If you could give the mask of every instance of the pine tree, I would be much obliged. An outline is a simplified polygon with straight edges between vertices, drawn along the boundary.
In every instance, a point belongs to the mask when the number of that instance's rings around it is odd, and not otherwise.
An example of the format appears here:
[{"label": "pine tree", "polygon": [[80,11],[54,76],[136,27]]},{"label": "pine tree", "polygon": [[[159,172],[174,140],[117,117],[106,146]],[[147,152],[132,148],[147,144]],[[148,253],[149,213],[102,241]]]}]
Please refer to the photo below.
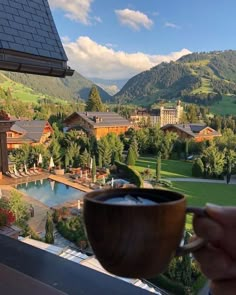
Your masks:
[{"label": "pine tree", "polygon": [[130,145],[132,148],[134,152],[135,160],[135,162],[138,158],[139,157],[138,144],[135,136],[133,136],[131,140]]},{"label": "pine tree", "polygon": [[131,145],[130,148],[129,148],[126,162],[128,166],[129,165],[131,166],[135,165],[136,160],[135,155],[135,153]]},{"label": "pine tree", "polygon": [[161,177],[161,153],[159,152],[157,157],[156,166],[156,182],[159,182]]},{"label": "pine tree", "polygon": [[[192,279],[192,275],[191,260],[190,254],[187,254],[182,257],[181,270],[181,282],[182,282],[184,286],[189,287],[191,286]],[[187,232],[185,233],[184,244],[187,244],[190,236],[191,235]]]},{"label": "pine tree", "polygon": [[92,182],[95,183],[96,181],[96,162],[95,157],[94,155],[92,162]]},{"label": "pine tree", "polygon": [[104,109],[99,92],[96,86],[94,85],[93,85],[89,94],[89,95],[85,110],[88,111],[100,112],[104,110]]},{"label": "pine tree", "polygon": [[187,160],[189,152],[189,142],[186,138],[185,145],[185,160]]},{"label": "pine tree", "polygon": [[53,226],[53,223],[51,215],[47,212],[47,218],[45,228],[46,231],[45,236],[45,242],[50,244],[54,244]]},{"label": "pine tree", "polygon": [[61,147],[57,139],[53,139],[51,142],[50,146],[49,147],[50,153],[51,151],[51,156],[52,156],[56,166],[58,166],[62,163],[60,163],[61,159]]},{"label": "pine tree", "polygon": [[101,168],[102,168],[102,157],[100,153],[98,155],[98,167]]}]

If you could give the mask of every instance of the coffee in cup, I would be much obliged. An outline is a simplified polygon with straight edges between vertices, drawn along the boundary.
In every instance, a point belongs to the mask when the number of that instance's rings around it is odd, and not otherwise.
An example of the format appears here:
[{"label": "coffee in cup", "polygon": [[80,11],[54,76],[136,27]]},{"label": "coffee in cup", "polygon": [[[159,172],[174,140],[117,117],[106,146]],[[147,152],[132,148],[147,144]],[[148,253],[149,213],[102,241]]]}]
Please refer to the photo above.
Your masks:
[{"label": "coffee in cup", "polygon": [[[150,189],[128,188],[126,189],[112,189],[95,191],[88,193],[84,196],[84,221],[88,238],[96,257],[104,268],[108,271],[118,276],[133,278],[150,278],[164,271],[171,259],[175,256],[177,252],[183,254],[198,248],[204,243],[201,239],[181,248],[180,245],[183,236],[185,224],[186,206],[186,200],[183,194],[166,190],[158,189]],[[202,215],[203,210],[199,208],[188,210]]]}]

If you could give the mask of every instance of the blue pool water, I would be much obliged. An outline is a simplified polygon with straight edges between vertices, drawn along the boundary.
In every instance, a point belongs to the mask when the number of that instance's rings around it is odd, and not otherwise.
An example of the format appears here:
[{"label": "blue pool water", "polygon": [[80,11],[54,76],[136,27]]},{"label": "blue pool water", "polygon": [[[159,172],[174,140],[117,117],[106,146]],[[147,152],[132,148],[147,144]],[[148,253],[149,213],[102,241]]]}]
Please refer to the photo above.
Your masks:
[{"label": "blue pool water", "polygon": [[41,202],[50,207],[52,207],[63,203],[67,201],[83,199],[81,198],[84,196],[84,192],[61,183],[49,180],[50,179],[42,179],[44,180],[39,180],[31,182],[20,184],[17,185],[17,189],[22,192]]}]

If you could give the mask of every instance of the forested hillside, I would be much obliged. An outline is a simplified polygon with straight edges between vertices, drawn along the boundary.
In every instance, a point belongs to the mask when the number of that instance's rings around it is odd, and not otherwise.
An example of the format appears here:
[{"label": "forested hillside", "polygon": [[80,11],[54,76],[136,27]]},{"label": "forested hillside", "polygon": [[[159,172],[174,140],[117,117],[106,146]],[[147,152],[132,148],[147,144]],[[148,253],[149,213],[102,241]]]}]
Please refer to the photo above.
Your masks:
[{"label": "forested hillside", "polygon": [[[16,96],[20,99],[29,101],[23,97],[29,97],[31,93],[31,98],[38,97],[44,95],[62,99],[67,100],[71,100],[79,98],[87,100],[90,91],[93,83],[82,76],[76,71],[72,77],[58,78],[42,76],[26,74],[10,72],[0,71],[0,87],[6,90],[10,88],[13,96],[16,92]],[[106,101],[111,99],[111,96],[101,88],[98,87],[102,100]]]},{"label": "forested hillside", "polygon": [[223,95],[236,95],[236,51],[231,50],[223,52],[217,51],[207,53],[195,53],[184,56],[175,62],[163,63],[147,71],[141,73],[130,79],[121,90],[120,92],[115,95],[116,100],[120,102],[129,101],[129,102],[138,103],[142,102],[147,104],[152,103],[159,99],[181,99],[185,101],[207,105],[211,105],[221,100]]}]

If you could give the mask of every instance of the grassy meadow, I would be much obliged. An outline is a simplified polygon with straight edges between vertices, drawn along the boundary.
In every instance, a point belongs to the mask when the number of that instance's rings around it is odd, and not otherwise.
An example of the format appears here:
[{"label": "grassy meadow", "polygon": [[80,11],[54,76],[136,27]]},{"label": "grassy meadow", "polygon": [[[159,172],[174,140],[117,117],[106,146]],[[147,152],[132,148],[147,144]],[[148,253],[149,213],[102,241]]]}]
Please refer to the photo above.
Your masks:
[{"label": "grassy meadow", "polygon": [[236,97],[234,96],[223,96],[223,98],[220,102],[209,107],[211,112],[211,113],[215,114],[224,115],[230,114],[231,115],[236,115]]},{"label": "grassy meadow", "polygon": [[[0,87],[6,91],[7,91],[8,88],[11,89],[12,95],[12,97],[18,99],[23,102],[28,103],[37,103],[38,99],[45,97],[45,95],[41,93],[37,93],[32,89],[29,87],[22,85],[24,84],[17,83],[9,79],[2,82],[1,83]],[[53,100],[56,104],[56,102],[65,103],[65,100],[59,99],[57,99],[53,97],[47,96],[48,98]]]},{"label": "grassy meadow", "polygon": [[[191,168],[192,170],[192,163],[183,161],[171,160],[162,160],[161,165],[161,177],[164,178],[172,177],[175,178],[192,177]],[[140,158],[136,161],[136,165],[133,168],[138,171],[141,172],[148,168],[150,169],[153,176],[155,175],[156,167],[156,158],[154,157],[147,156],[145,157],[138,157]]]},{"label": "grassy meadow", "polygon": [[[208,203],[213,203],[218,205],[231,206],[236,206],[236,196],[235,192],[236,186],[231,184],[227,185],[226,183],[215,183],[195,182],[191,182],[183,181],[185,182],[172,181],[173,187],[170,189],[179,192],[185,195],[187,199],[187,204],[190,206],[195,206],[204,207]],[[170,177],[179,178],[185,178],[192,177],[191,173],[192,163],[187,162],[183,161],[167,160],[162,160],[161,178],[166,178]],[[151,171],[153,176],[155,175],[156,159],[153,157],[141,157],[136,161],[136,165],[134,167],[137,171],[141,172],[149,167]],[[187,228],[190,229],[192,228],[192,216],[188,214],[187,219]]]}]

